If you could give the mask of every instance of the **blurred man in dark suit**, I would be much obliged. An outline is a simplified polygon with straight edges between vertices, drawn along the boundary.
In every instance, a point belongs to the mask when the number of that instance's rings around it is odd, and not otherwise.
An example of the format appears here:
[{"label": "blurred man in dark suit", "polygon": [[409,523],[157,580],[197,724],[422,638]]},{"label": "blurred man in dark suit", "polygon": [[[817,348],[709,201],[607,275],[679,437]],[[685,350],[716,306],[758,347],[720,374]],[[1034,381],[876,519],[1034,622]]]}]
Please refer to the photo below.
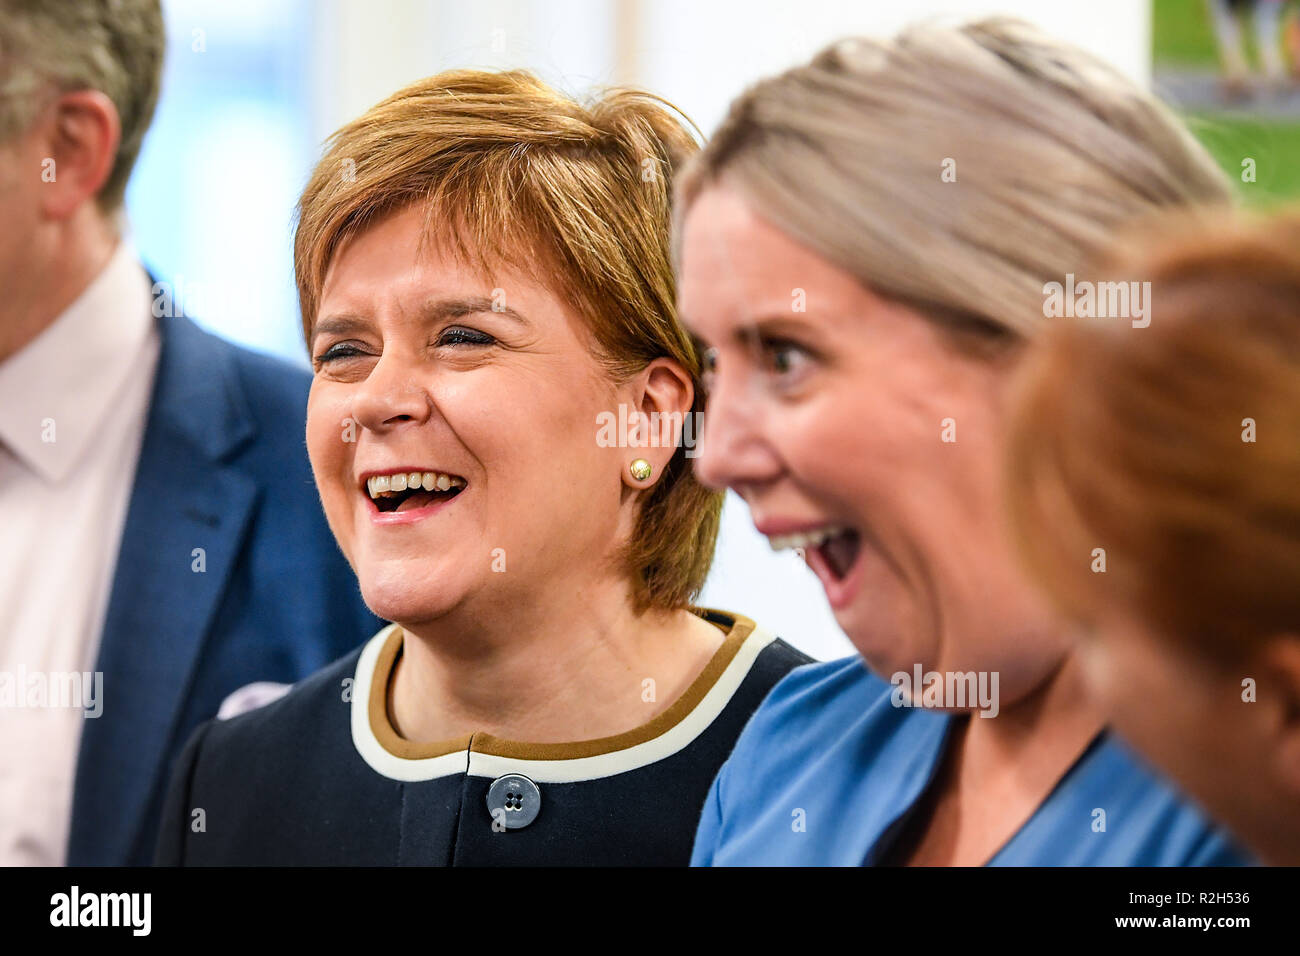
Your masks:
[{"label": "blurred man in dark suit", "polygon": [[149,862],[168,766],[196,724],[218,713],[247,708],[355,646],[379,627],[360,599],[356,581],[325,525],[303,446],[308,373],[231,345],[154,306],[156,286],[121,233],[121,209],[127,181],[157,101],[165,40],[159,0],[5,0],[0,10],[0,523],[0,864],[133,864]]}]

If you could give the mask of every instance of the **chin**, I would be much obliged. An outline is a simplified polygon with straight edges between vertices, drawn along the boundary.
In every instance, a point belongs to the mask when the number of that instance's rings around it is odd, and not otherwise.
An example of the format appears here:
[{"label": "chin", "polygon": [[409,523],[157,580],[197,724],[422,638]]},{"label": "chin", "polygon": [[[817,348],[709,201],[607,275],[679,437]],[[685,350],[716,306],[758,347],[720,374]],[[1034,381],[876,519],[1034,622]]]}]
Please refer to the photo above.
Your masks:
[{"label": "chin", "polygon": [[446,580],[411,579],[410,575],[373,574],[360,576],[360,587],[363,599],[372,612],[384,620],[408,624],[436,619],[450,612],[460,603],[461,589],[450,587]]},{"label": "chin", "polygon": [[897,671],[910,672],[919,659],[925,665],[915,642],[910,637],[909,630],[888,613],[882,613],[879,607],[871,608],[854,605],[836,614],[836,620],[873,673],[886,680]]}]

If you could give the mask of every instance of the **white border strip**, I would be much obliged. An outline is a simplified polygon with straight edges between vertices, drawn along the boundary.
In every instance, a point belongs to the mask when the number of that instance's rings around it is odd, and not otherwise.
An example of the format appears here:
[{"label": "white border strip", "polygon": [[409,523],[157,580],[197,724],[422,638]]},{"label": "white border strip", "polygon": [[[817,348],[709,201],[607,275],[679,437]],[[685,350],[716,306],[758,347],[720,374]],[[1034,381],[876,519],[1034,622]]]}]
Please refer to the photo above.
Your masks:
[{"label": "white border strip", "polygon": [[374,734],[369,719],[369,703],[376,662],[385,643],[398,625],[392,624],[378,632],[366,645],[361,654],[356,668],[351,705],[351,723],[352,739],[357,752],[372,769],[384,776],[392,779],[411,782],[429,780],[448,775],[465,772],[468,757],[464,751],[457,751],[431,758],[419,759],[399,758],[385,749]]},{"label": "white border strip", "polygon": [[589,757],[548,760],[519,759],[461,751],[435,757],[416,759],[396,757],[384,748],[375,736],[369,722],[370,689],[379,652],[396,624],[374,635],[363,650],[357,665],[352,701],[351,722],[353,744],[368,766],[387,778],[408,782],[426,781],[458,773],[493,778],[510,773],[523,774],[540,783],[562,783],[596,779],[634,770],[664,759],[685,748],[706,730],[725,708],[760,654],[775,636],[757,627],[745,640],[730,663],[690,714],[657,737],[626,749]]}]

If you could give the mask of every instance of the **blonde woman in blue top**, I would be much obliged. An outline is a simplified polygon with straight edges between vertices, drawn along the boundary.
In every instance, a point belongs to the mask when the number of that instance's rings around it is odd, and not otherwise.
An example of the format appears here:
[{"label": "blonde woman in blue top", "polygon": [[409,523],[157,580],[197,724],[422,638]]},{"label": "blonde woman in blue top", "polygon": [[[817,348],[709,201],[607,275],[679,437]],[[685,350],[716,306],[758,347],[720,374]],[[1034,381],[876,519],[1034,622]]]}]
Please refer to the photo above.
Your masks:
[{"label": "blonde woman in blue top", "polygon": [[[736,489],[775,548],[801,548],[862,658],[799,667],[772,690],[714,782],[696,838],[696,864],[1048,864],[1173,865],[1235,862],[1242,857],[1215,826],[1112,736],[1087,690],[1070,626],[1040,597],[1017,562],[1003,513],[1000,473],[1005,386],[1074,277],[1120,225],[1164,207],[1229,200],[1227,183],[1208,156],[1162,106],[1102,63],[1021,23],[991,19],[959,28],[917,27],[888,42],[847,41],[746,92],[677,188],[681,318],[706,347],[707,415],[697,472],[708,485]],[[1137,323],[1148,303],[1127,303]]]}]

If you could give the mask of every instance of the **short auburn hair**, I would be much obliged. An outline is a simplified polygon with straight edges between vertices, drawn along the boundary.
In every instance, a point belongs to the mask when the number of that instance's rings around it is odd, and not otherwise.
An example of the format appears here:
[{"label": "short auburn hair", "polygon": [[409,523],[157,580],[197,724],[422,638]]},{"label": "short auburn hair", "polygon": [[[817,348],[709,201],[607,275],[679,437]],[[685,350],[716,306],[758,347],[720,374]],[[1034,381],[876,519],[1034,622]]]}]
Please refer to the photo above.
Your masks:
[{"label": "short auburn hair", "polygon": [[[488,273],[494,264],[509,264],[549,286],[584,318],[612,380],[622,382],[662,356],[678,361],[695,382],[695,413],[702,408],[699,355],[677,318],[670,252],[670,209],[673,172],[698,146],[684,115],[663,99],[633,89],[612,89],[585,105],[568,98],[526,71],[492,72],[456,69],[408,85],[334,133],[298,204],[294,257],[304,336],[310,342],[326,274],[342,241],[411,203],[426,206],[427,238]],[[664,474],[648,493],[625,555],[639,609],[688,607],[702,586],[712,560],[723,498],[696,481],[684,448],[679,446]]]},{"label": "short auburn hair", "polygon": [[[1131,237],[1102,269],[1112,276],[1150,281],[1150,327],[1135,328],[1125,320],[1062,321],[1049,331],[1023,371],[1009,443],[1009,506],[1028,565],[1072,616],[1087,621],[1098,604],[1119,603],[1164,634],[1219,659],[1241,658],[1255,639],[1300,630],[1300,213],[1262,221],[1185,214]],[[1092,572],[1093,548],[1105,548],[1106,573]]]}]

